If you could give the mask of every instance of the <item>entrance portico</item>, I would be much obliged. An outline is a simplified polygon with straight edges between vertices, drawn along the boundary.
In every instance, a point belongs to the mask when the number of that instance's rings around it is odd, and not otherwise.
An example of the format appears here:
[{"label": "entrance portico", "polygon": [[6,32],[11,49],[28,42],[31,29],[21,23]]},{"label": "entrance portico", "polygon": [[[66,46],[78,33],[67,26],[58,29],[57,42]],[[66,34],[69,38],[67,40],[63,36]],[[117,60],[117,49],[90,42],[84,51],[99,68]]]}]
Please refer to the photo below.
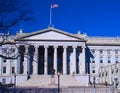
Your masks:
[{"label": "entrance portico", "polygon": [[85,40],[81,38],[79,38],[75,36],[57,29],[51,28],[40,31],[39,31],[35,33],[32,33],[28,35],[21,37],[15,41],[18,42],[18,47],[19,45],[20,50],[23,49],[23,54],[22,52],[21,55],[24,54],[24,58],[21,57],[21,62],[23,66],[22,70],[19,71],[22,71],[17,73],[19,74],[21,73],[26,74],[28,73],[36,75],[38,74],[41,75],[47,75],[59,72],[65,75],[70,74],[85,74]]}]

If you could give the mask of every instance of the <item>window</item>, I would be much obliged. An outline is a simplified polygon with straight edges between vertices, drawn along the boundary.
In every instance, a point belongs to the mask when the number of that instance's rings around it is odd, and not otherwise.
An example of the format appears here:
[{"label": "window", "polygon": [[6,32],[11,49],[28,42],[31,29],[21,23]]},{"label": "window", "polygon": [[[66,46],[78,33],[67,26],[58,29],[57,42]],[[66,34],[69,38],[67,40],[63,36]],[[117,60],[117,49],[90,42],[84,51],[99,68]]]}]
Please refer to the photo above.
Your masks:
[{"label": "window", "polygon": [[12,73],[15,73],[15,67],[12,67]]},{"label": "window", "polygon": [[103,63],[103,57],[100,57],[100,63]]},{"label": "window", "polygon": [[3,67],[3,73],[6,73],[6,67]]},{"label": "window", "polygon": [[10,51],[10,53],[15,53],[15,48],[11,48]]},{"label": "window", "polygon": [[106,75],[107,77],[108,73],[107,71],[105,75]]},{"label": "window", "polygon": [[111,71],[112,75],[114,72],[113,68]]},{"label": "window", "polygon": [[118,57],[115,57],[115,62],[118,63]]},{"label": "window", "polygon": [[3,62],[6,62],[6,59],[3,59]]},{"label": "window", "polygon": [[92,70],[92,73],[95,73],[95,70]]},{"label": "window", "polygon": [[115,50],[115,54],[118,54],[118,50]]},{"label": "window", "polygon": [[2,80],[3,85],[4,84],[6,83],[6,79],[4,77]]},{"label": "window", "polygon": [[99,54],[103,54],[103,50],[98,51],[101,53]]},{"label": "window", "polygon": [[95,59],[93,57],[92,62],[93,63],[95,63]]},{"label": "window", "polygon": [[92,54],[95,54],[95,50],[91,50]]},{"label": "window", "polygon": [[118,73],[118,68],[116,68],[116,73]]},{"label": "window", "polygon": [[107,50],[107,54],[110,54],[110,50]]},{"label": "window", "polygon": [[5,53],[7,53],[7,48],[2,48],[2,52]]},{"label": "window", "polygon": [[91,62],[94,63],[95,63],[95,59],[93,58],[91,58]]},{"label": "window", "polygon": [[92,73],[95,73],[95,67],[92,67]]},{"label": "window", "polygon": [[108,63],[111,63],[111,57],[108,57]]}]

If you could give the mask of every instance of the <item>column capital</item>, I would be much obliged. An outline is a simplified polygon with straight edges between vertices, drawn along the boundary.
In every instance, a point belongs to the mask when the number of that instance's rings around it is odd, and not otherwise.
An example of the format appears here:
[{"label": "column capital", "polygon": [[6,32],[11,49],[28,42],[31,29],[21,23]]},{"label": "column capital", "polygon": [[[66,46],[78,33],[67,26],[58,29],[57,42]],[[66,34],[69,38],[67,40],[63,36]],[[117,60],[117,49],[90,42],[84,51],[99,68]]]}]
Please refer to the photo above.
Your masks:
[{"label": "column capital", "polygon": [[44,45],[44,48],[48,48],[50,46],[48,45]]},{"label": "column capital", "polygon": [[28,45],[24,45],[25,48],[28,48],[30,46]]},{"label": "column capital", "polygon": [[64,44],[63,48],[67,48],[69,46],[65,45]]},{"label": "column capital", "polygon": [[58,48],[58,45],[55,45],[52,47],[57,48]]},{"label": "column capital", "polygon": [[80,47],[83,49],[84,49],[87,47],[85,46]]},{"label": "column capital", "polygon": [[77,48],[77,46],[73,45],[72,48]]},{"label": "column capital", "polygon": [[38,48],[40,46],[38,45],[34,45],[34,48]]}]

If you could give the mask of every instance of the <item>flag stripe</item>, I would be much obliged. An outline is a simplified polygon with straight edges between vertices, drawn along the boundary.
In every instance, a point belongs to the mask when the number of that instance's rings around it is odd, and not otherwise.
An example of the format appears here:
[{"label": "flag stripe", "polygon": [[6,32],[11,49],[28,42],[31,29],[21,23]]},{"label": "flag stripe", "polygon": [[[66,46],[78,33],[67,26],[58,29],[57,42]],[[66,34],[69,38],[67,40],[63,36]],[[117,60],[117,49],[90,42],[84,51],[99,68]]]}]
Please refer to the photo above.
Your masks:
[{"label": "flag stripe", "polygon": [[53,8],[57,8],[58,6],[58,4],[54,4],[50,7]]}]

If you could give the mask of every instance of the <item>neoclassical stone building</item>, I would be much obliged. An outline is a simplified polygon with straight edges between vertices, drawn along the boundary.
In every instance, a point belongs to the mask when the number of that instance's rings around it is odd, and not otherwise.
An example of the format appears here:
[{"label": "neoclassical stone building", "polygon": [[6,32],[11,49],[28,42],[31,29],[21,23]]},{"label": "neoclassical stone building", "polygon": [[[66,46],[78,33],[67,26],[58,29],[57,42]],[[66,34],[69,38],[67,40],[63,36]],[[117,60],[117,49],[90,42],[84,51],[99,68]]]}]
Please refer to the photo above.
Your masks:
[{"label": "neoclassical stone building", "polygon": [[[86,80],[86,86],[90,81],[93,82],[91,78],[96,77],[96,82],[99,82],[99,74],[98,72],[100,68],[106,66],[111,65],[120,61],[119,54],[120,56],[120,38],[118,37],[90,37],[85,34],[80,34],[79,32],[76,34],[67,33],[67,32],[51,27],[49,27],[49,28],[34,32],[30,33],[23,33],[22,29],[21,31],[14,36],[7,36],[3,38],[1,35],[1,41],[2,45],[0,47],[0,81],[6,83],[12,83],[17,82],[17,84],[21,84],[23,82],[27,82],[27,77],[29,74],[33,78],[36,78],[33,76],[47,76],[45,77],[55,74],[56,76],[58,72],[61,73],[61,76],[73,76],[73,79],[84,83]],[[18,76],[17,77],[16,82],[14,79],[14,75]]]}]

